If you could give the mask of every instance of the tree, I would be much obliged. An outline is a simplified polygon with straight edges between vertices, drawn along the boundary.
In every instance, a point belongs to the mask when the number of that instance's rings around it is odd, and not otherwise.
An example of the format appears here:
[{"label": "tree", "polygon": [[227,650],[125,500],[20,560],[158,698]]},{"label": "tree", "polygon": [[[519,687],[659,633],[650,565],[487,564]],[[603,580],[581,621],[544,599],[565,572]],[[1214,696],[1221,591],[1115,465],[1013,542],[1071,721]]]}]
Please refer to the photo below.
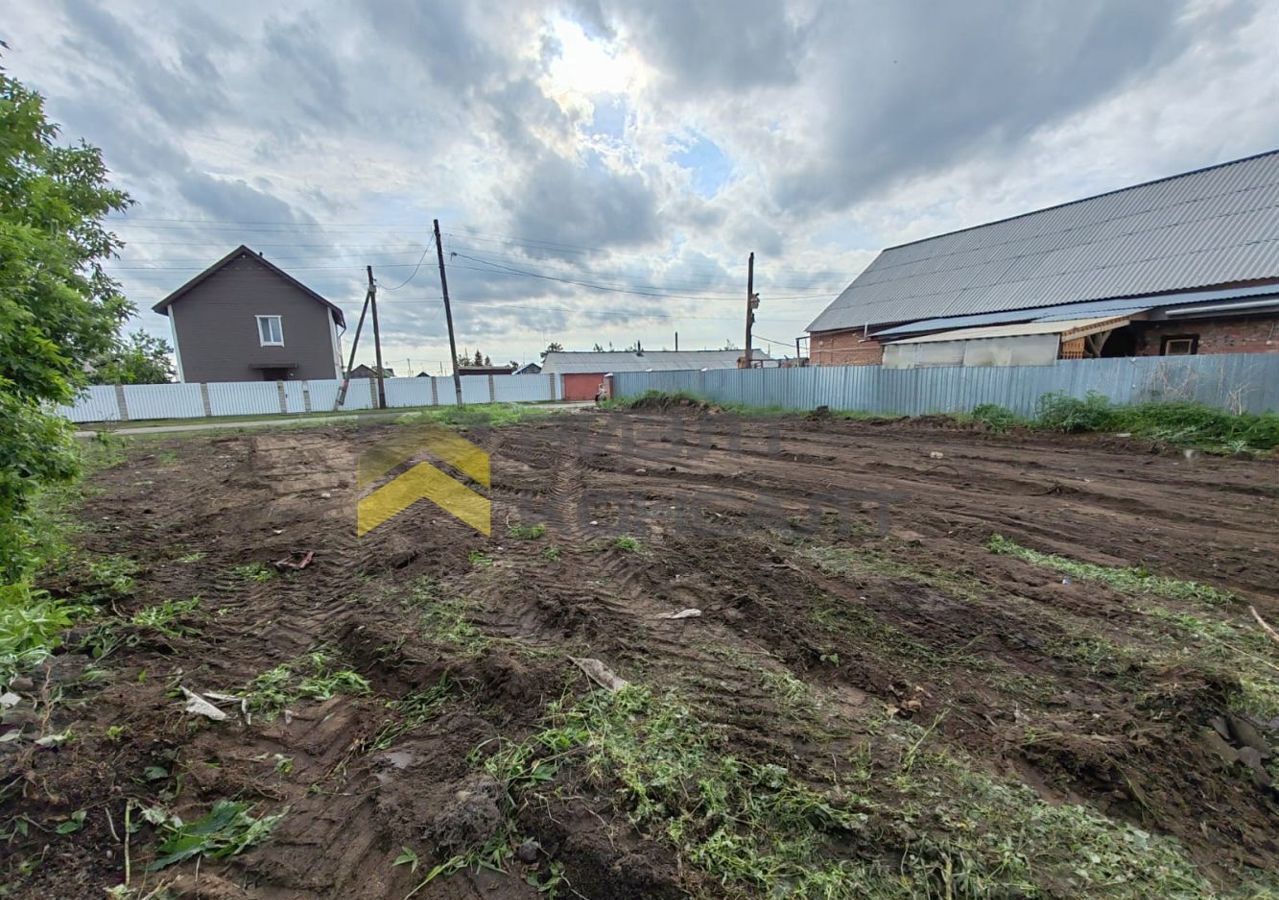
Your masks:
[{"label": "tree", "polygon": [[35,564],[28,534],[32,498],[44,486],[76,477],[77,456],[67,423],[46,411],[48,404],[70,402],[87,381],[86,364],[110,350],[117,330],[133,309],[100,265],[123,244],[103,226],[103,217],[130,204],[127,194],[110,187],[100,151],[84,142],[68,147],[55,145],[59,128],[46,120],[42,98],[0,69],[0,585],[20,581]]},{"label": "tree", "polygon": [[557,352],[563,352],[564,348],[563,345],[557,342],[550,342],[547,347],[546,350],[542,351],[540,355],[544,361],[548,353]]},{"label": "tree", "polygon": [[170,357],[172,351],[166,341],[139,330],[118,341],[107,354],[94,361],[91,379],[96,384],[148,384],[167,383],[173,380],[175,374]]},{"label": "tree", "polygon": [[487,355],[485,355],[483,361],[483,365],[487,367],[492,365],[491,358]]},{"label": "tree", "polygon": [[597,342],[593,346],[593,352],[604,352],[603,346]]},{"label": "tree", "polygon": [[474,356],[473,365],[478,367],[483,365],[483,356],[480,350],[477,349]]}]

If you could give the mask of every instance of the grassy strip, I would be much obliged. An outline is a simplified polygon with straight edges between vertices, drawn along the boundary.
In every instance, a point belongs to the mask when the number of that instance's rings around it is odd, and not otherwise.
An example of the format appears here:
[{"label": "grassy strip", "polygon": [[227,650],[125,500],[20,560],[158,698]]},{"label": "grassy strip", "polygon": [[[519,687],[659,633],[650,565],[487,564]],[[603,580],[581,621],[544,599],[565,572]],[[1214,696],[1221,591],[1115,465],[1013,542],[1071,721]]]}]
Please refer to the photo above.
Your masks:
[{"label": "grassy strip", "polygon": [[[1036,429],[1075,433],[1094,432],[1127,433],[1140,437],[1222,453],[1253,453],[1279,448],[1279,413],[1232,413],[1206,405],[1189,402],[1156,402],[1116,407],[1103,395],[1092,391],[1081,400],[1057,392],[1040,396],[1035,417],[1025,417],[997,404],[980,404],[968,412],[948,416],[959,423],[981,422],[992,432],[1004,433],[1015,428]],[[709,406],[749,416],[778,416],[802,414],[803,410],[719,403],[688,392],[666,392],[651,390],[639,396],[608,401],[603,406],[624,409],[664,409],[682,406],[699,408]],[[906,418],[900,415],[830,410],[831,418],[878,421]]]},{"label": "grassy strip", "polygon": [[571,706],[551,704],[546,727],[523,742],[505,744],[485,762],[486,771],[507,788],[508,814],[548,790],[573,760],[595,784],[614,788],[616,801],[638,828],[675,849],[685,864],[735,895],[837,898],[945,896],[950,897],[1102,895],[1118,897],[1208,897],[1213,893],[1175,842],[1108,819],[1080,806],[1044,804],[1028,787],[991,779],[945,751],[925,748],[932,731],[895,721],[880,721],[878,735],[856,751],[829,788],[820,791],[786,767],[741,759],[728,752],[724,735],[675,693],[657,694],[635,684],[613,694],[597,690]]},{"label": "grassy strip", "polygon": [[[1273,646],[1265,635],[1242,614],[1237,623],[1224,618],[1229,606],[1242,607],[1242,601],[1235,594],[1196,582],[1157,576],[1141,568],[1099,566],[1029,549],[997,534],[987,544],[989,550],[1084,580],[1104,583],[1116,590],[1144,600],[1138,612],[1176,630],[1172,648],[1152,651],[1151,660],[1166,665],[1190,661],[1215,667],[1238,679],[1241,689],[1231,706],[1265,722],[1279,715],[1279,666],[1274,661]],[[1204,615],[1195,615],[1151,602],[1152,597],[1205,605]]]},{"label": "grassy strip", "polygon": [[1151,595],[1174,600],[1202,603],[1214,606],[1223,606],[1242,602],[1233,593],[1191,580],[1174,579],[1154,574],[1142,567],[1110,567],[1082,562],[1024,547],[996,533],[988,542],[987,548],[994,553],[1013,556],[1036,565],[1052,569],[1081,580],[1102,582],[1122,592]]}]

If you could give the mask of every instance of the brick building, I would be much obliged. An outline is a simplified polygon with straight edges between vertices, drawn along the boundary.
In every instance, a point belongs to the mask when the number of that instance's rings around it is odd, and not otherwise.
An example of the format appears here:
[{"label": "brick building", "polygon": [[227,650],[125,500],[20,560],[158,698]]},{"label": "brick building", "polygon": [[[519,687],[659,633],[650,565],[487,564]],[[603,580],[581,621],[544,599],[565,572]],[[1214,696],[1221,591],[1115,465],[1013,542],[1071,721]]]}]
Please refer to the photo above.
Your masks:
[{"label": "brick building", "polygon": [[882,365],[896,367],[1049,364],[1062,358],[1279,352],[1279,150],[887,249],[809,325],[811,365]]}]

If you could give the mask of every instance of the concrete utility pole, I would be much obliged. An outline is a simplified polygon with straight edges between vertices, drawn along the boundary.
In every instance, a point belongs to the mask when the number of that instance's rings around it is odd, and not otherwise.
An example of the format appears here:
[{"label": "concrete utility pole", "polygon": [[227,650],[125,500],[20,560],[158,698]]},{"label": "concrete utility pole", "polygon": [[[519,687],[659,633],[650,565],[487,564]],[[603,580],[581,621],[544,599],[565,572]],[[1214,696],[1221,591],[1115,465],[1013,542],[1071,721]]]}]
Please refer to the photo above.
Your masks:
[{"label": "concrete utility pole", "polygon": [[381,351],[379,321],[376,303],[376,286],[371,266],[367,266],[368,288],[368,294],[374,334],[378,403],[378,409],[386,409],[386,404],[382,355]]},{"label": "concrete utility pole", "polygon": [[366,316],[368,312],[372,292],[366,292],[366,296],[357,325],[346,370],[342,374],[342,382],[335,400],[334,411],[336,411],[344,405],[350,381],[350,372],[353,367],[361,333]]},{"label": "concrete utility pole", "polygon": [[753,290],[753,277],[755,253],[751,252],[748,259],[748,273],[746,315],[744,363],[743,367],[748,369],[752,367],[752,328],[754,321],[754,310],[759,306],[759,299]]},{"label": "concrete utility pole", "polygon": [[459,407],[463,405],[462,388],[457,363],[457,354],[454,329],[447,283],[439,222],[436,218],[433,223],[444,306],[448,331],[456,398],[456,403]]}]

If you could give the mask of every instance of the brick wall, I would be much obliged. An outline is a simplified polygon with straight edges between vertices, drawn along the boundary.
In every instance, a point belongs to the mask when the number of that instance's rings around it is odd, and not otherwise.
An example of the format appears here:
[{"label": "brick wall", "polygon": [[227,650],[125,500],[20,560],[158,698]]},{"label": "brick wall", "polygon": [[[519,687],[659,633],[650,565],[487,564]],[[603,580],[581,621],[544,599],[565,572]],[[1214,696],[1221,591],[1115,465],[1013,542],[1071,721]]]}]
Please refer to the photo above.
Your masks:
[{"label": "brick wall", "polygon": [[810,364],[816,366],[859,365],[878,365],[882,363],[883,347],[881,343],[872,339],[865,339],[861,330],[836,332],[816,333],[811,335],[810,346]]},{"label": "brick wall", "polygon": [[1244,353],[1279,353],[1279,315],[1142,323],[1137,338],[1137,355],[1160,356],[1163,338],[1196,335],[1198,339],[1197,354]]}]

